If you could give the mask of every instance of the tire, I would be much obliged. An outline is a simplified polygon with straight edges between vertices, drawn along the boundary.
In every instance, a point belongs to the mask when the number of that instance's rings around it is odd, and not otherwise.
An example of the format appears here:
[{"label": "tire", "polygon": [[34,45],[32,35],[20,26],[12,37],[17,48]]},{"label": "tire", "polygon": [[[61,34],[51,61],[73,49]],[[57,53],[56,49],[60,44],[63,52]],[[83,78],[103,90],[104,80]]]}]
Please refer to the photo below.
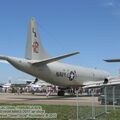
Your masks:
[{"label": "tire", "polygon": [[62,91],[58,91],[58,96],[64,96],[64,93],[66,92]]}]

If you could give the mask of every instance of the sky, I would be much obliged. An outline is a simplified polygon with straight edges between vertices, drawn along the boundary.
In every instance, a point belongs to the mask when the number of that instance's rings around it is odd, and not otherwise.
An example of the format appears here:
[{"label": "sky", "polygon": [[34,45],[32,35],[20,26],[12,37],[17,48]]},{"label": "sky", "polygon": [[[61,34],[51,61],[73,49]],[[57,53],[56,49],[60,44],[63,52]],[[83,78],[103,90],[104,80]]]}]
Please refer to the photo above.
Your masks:
[{"label": "sky", "polygon": [[[48,52],[54,57],[60,55],[65,54],[76,51],[80,51],[80,54],[63,60],[61,61],[70,64],[101,69],[105,70],[109,72],[113,75],[117,75],[120,68],[120,63],[105,63],[102,59],[115,58],[120,58],[120,0],[0,0],[0,55],[6,55],[24,58],[25,54],[25,50],[27,35],[28,23],[32,15],[36,19],[39,29],[41,39],[43,45]],[[11,82],[19,81],[22,79],[34,79],[34,77],[24,73],[17,70],[13,67],[11,65],[7,64],[0,63],[0,82],[5,83],[9,80],[13,81]]]}]

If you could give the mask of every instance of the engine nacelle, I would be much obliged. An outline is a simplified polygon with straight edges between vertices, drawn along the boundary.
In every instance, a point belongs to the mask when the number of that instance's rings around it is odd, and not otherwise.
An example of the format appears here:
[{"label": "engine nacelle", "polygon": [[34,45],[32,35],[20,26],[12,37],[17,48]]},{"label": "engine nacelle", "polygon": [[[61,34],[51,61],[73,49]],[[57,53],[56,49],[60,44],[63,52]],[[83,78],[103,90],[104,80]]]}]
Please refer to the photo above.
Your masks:
[{"label": "engine nacelle", "polygon": [[108,78],[105,78],[103,84],[107,84],[109,82]]}]

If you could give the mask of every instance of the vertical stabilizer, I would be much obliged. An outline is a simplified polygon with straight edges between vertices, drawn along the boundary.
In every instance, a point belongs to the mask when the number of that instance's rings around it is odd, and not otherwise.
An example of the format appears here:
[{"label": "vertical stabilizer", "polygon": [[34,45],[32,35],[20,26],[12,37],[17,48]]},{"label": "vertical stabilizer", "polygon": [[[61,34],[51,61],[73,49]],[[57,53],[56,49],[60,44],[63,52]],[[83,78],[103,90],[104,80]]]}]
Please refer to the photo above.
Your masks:
[{"label": "vertical stabilizer", "polygon": [[50,57],[47,52],[46,52],[42,46],[40,39],[39,33],[38,32],[37,25],[34,18],[32,17],[29,24],[28,33],[27,38],[26,53],[25,58],[31,60],[42,60]]}]

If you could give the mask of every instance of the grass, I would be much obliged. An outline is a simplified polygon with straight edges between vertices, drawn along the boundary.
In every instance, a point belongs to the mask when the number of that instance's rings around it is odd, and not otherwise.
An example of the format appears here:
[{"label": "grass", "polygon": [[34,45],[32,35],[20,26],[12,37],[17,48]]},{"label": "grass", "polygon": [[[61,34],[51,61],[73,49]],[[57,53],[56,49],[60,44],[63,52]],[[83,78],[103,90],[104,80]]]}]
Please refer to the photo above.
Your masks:
[{"label": "grass", "polygon": [[98,119],[96,120],[120,120],[120,109],[116,109],[114,112],[113,110],[109,113],[101,115],[103,116],[98,117]]},{"label": "grass", "polygon": [[[77,115],[76,110],[77,110],[76,106],[62,105],[41,105],[37,104],[39,105],[33,105],[31,106],[38,107],[42,107],[42,110],[45,110],[46,113],[57,113],[57,117],[56,119],[50,118],[52,119],[35,118],[31,118],[27,119],[26,117],[26,119],[24,118],[6,119],[0,118],[0,120],[76,120]],[[118,108],[114,111],[112,111],[108,114],[104,114],[96,118],[98,119],[95,120],[120,120],[120,109]],[[86,120],[86,119],[91,117],[92,112],[92,108],[89,106],[79,106],[78,111],[79,109],[79,116],[77,117],[81,118],[78,120]],[[17,104],[13,104],[12,107],[13,105],[15,109],[17,108],[21,109],[22,108],[26,109],[29,108],[29,105],[25,104],[24,105],[22,104],[23,105]],[[104,112],[104,108],[102,107],[96,107],[95,112],[96,110],[96,114],[100,114],[100,113]],[[3,104],[1,105],[0,106],[1,106],[5,105]],[[8,106],[10,105],[6,105],[4,106]]]}]

